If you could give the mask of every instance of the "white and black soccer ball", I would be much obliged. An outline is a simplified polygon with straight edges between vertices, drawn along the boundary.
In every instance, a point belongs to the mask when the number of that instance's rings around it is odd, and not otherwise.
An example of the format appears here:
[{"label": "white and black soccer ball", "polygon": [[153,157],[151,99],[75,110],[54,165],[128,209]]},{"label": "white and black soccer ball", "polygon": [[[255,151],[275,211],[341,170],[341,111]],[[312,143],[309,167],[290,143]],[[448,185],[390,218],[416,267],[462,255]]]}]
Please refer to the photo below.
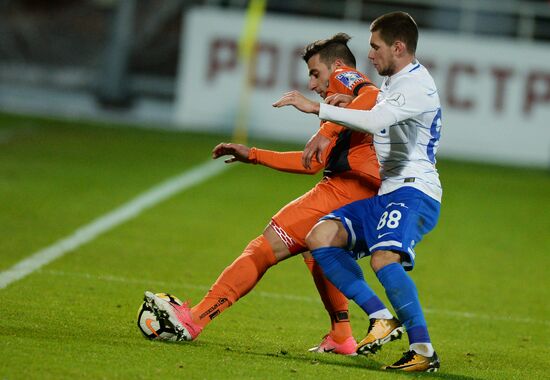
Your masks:
[{"label": "white and black soccer ball", "polygon": [[[157,318],[153,311],[144,301],[138,310],[137,321],[138,327],[145,338],[153,340],[161,340],[176,341],[177,336],[172,326]],[[176,297],[170,294],[164,293],[157,293],[156,295],[171,303],[178,305],[182,305],[182,302]]]}]

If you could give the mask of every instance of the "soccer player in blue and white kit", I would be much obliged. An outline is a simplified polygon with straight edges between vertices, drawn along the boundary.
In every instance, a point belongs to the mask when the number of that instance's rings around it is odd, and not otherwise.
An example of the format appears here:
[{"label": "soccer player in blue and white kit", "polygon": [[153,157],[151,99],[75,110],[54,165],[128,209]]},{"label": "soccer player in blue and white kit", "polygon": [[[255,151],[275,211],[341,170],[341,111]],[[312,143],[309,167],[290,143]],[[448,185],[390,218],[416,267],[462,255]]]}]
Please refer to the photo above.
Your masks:
[{"label": "soccer player in blue and white kit", "polygon": [[[361,269],[355,260],[370,254],[373,268],[399,318],[406,328],[411,348],[396,363],[383,367],[388,370],[417,371],[436,371],[440,364],[431,342],[415,284],[406,272],[415,266],[415,245],[436,225],[439,215],[442,190],[435,164],[441,126],[441,107],[435,83],[426,69],[415,58],[419,30],[411,16],[403,12],[392,12],[376,19],[370,26],[371,32],[369,58],[379,73],[385,77],[375,106],[369,111],[346,109],[310,101],[295,90],[286,94],[273,105],[277,107],[292,105],[303,112],[318,114],[320,119],[334,122],[352,129],[373,134],[380,167],[382,182],[378,195],[373,198],[357,201],[341,208],[322,218],[310,232],[307,239],[308,247],[330,281],[347,296],[363,308],[376,298],[365,281]],[[320,147],[313,146],[305,155],[314,156]],[[343,100],[335,96],[327,101],[334,103]],[[362,352],[362,343],[358,344],[358,352]]]}]

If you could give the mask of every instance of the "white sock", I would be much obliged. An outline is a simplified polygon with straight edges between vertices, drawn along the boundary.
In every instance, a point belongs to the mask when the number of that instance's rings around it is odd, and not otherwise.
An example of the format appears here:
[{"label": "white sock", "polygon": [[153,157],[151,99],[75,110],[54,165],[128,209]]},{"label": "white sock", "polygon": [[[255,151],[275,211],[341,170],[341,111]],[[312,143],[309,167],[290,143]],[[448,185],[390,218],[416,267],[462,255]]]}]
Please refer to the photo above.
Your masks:
[{"label": "white sock", "polygon": [[417,353],[424,356],[429,357],[433,356],[434,352],[434,349],[431,343],[414,343],[410,345],[410,350],[414,350]]},{"label": "white sock", "polygon": [[379,310],[369,315],[369,318],[382,319],[391,319],[394,317],[393,316],[390,311],[386,308]]}]

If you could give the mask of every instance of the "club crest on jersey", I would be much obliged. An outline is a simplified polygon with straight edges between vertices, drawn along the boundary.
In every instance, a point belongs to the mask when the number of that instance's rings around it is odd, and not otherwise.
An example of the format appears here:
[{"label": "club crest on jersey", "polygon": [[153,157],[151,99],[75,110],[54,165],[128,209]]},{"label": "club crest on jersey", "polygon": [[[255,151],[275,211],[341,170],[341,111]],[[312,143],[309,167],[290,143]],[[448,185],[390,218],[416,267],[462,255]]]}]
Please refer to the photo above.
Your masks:
[{"label": "club crest on jersey", "polygon": [[350,71],[349,71],[338,74],[336,77],[341,83],[349,89],[352,90],[354,86],[355,85],[359,82],[363,82],[365,80],[364,79],[361,75],[356,72]]}]

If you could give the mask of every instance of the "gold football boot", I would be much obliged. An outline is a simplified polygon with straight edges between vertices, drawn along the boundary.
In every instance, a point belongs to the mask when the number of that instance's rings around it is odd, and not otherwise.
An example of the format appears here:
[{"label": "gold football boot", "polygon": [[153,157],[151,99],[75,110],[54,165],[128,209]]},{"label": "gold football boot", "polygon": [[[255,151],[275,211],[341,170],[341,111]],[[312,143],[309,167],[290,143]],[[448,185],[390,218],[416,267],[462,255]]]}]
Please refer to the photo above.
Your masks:
[{"label": "gold football boot", "polygon": [[396,339],[400,339],[403,332],[404,332],[404,328],[396,318],[388,319],[378,319],[372,318],[370,321],[370,326],[366,337],[358,343],[356,351],[357,353],[366,355],[369,353],[374,353],[385,344]]},{"label": "gold football boot", "polygon": [[381,369],[390,370],[394,370],[410,372],[436,372],[440,366],[440,362],[438,357],[435,351],[431,357],[427,357],[417,353],[413,350],[409,351],[404,353],[402,358],[393,364],[384,367]]}]

